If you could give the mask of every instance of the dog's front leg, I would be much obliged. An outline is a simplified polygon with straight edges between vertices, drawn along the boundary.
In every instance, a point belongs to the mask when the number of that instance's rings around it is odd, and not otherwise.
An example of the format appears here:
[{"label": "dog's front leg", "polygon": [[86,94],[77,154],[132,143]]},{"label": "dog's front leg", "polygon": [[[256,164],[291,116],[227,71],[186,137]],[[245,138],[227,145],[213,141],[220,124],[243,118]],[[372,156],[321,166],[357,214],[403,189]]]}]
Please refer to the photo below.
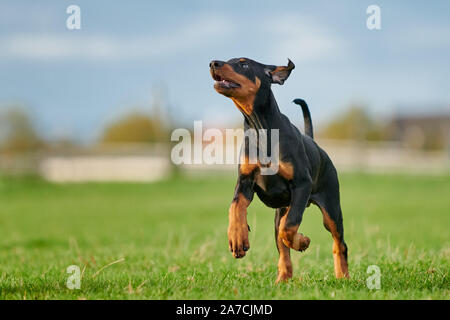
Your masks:
[{"label": "dog's front leg", "polygon": [[249,228],[247,222],[247,208],[250,204],[253,198],[254,193],[253,188],[253,183],[249,177],[240,176],[237,183],[234,197],[229,210],[229,221],[228,232],[229,248],[235,258],[243,258],[250,247],[248,236]]},{"label": "dog's front leg", "polygon": [[291,192],[291,204],[286,214],[280,219],[280,226],[279,235],[285,245],[297,251],[303,251],[307,249],[310,243],[310,239],[302,234],[297,232],[301,223],[304,211],[308,203],[311,191],[311,185],[309,181],[305,181],[298,186],[293,188]]}]

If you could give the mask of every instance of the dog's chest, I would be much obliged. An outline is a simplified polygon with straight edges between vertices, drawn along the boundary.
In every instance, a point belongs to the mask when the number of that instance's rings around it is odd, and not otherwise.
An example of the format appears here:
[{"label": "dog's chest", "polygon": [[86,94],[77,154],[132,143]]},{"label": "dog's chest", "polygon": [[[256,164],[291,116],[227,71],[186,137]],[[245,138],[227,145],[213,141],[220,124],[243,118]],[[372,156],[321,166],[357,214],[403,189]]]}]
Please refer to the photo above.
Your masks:
[{"label": "dog's chest", "polygon": [[254,189],[261,201],[270,207],[277,208],[281,207],[288,206],[290,202],[290,198],[291,194],[290,189],[289,182],[285,179],[281,177],[277,174],[273,175],[262,175],[259,173],[255,173],[255,182]]}]

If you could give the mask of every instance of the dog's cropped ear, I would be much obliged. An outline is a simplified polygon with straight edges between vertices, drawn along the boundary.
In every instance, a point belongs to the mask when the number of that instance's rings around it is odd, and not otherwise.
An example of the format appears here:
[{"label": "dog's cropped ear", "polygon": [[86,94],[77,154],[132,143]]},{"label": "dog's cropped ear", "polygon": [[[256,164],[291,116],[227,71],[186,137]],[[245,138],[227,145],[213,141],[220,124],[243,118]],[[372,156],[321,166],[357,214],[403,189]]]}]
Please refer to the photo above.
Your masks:
[{"label": "dog's cropped ear", "polygon": [[286,66],[267,66],[266,69],[266,73],[270,78],[272,83],[277,83],[281,85],[285,82],[289,76],[291,72],[295,67],[294,63],[289,59],[288,60],[288,65]]}]

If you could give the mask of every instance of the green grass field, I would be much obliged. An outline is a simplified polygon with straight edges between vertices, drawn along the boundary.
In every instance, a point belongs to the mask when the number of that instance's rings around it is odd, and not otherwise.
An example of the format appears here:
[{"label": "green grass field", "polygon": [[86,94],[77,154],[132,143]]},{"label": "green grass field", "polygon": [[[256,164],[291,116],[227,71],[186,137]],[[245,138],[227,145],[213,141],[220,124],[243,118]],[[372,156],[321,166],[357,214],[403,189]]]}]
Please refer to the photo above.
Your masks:
[{"label": "green grass field", "polygon": [[[248,219],[252,230],[250,234],[251,249],[244,259],[236,260],[230,254],[226,237],[228,208],[234,189],[234,177],[204,178],[177,178],[153,184],[79,184],[57,185],[34,179],[0,179],[0,299],[449,299],[450,238],[448,229],[450,225],[450,176],[426,176],[341,174],[341,188],[345,230],[349,253],[350,280],[334,279],[331,236],[323,227],[320,211],[312,206],[306,211],[300,230],[311,238],[311,245],[305,253],[292,252],[295,278],[286,284],[275,285],[277,256],[273,232],[274,210],[267,208],[257,199],[250,205]],[[81,290],[71,290],[66,287],[68,265],[78,265],[82,271]],[[381,271],[381,290],[369,290],[366,285],[368,265],[378,265]]]}]

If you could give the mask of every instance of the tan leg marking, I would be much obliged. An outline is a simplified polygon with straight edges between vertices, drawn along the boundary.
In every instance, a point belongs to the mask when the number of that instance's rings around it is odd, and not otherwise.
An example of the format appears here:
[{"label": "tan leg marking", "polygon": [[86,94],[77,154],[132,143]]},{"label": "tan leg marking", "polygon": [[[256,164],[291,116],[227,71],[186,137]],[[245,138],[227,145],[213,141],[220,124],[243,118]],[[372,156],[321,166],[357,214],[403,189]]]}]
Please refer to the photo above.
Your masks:
[{"label": "tan leg marking", "polygon": [[278,273],[276,283],[283,282],[284,282],[292,278],[293,272],[292,268],[292,264],[290,256],[290,248],[285,245],[279,235],[278,234],[277,241],[277,245],[279,249]]},{"label": "tan leg marking", "polygon": [[293,273],[292,268],[292,264],[290,256],[290,248],[285,245],[282,240],[279,233],[279,229],[282,216],[287,213],[287,208],[278,208],[276,214],[275,225],[276,245],[279,253],[278,268],[278,272],[277,276],[276,283],[285,282],[291,278]]},{"label": "tan leg marking", "polygon": [[323,222],[326,228],[331,232],[333,239],[333,253],[335,274],[336,278],[345,278],[343,277],[349,278],[347,258],[346,260],[345,256],[345,248],[341,240],[341,236],[337,231],[336,225],[327,212],[324,208],[320,207],[323,214]]},{"label": "tan leg marking", "polygon": [[296,226],[289,228],[286,227],[286,221],[290,208],[289,206],[287,213],[280,219],[280,228],[279,235],[285,245],[295,250],[299,251],[303,251],[307,249],[310,243],[310,239],[302,234],[297,232],[299,226]]},{"label": "tan leg marking", "polygon": [[228,233],[229,245],[230,251],[232,251],[235,258],[240,258],[245,256],[245,252],[250,248],[248,237],[247,211],[250,201],[241,194],[239,194],[237,200],[233,201],[230,207],[229,212],[229,222]]}]

